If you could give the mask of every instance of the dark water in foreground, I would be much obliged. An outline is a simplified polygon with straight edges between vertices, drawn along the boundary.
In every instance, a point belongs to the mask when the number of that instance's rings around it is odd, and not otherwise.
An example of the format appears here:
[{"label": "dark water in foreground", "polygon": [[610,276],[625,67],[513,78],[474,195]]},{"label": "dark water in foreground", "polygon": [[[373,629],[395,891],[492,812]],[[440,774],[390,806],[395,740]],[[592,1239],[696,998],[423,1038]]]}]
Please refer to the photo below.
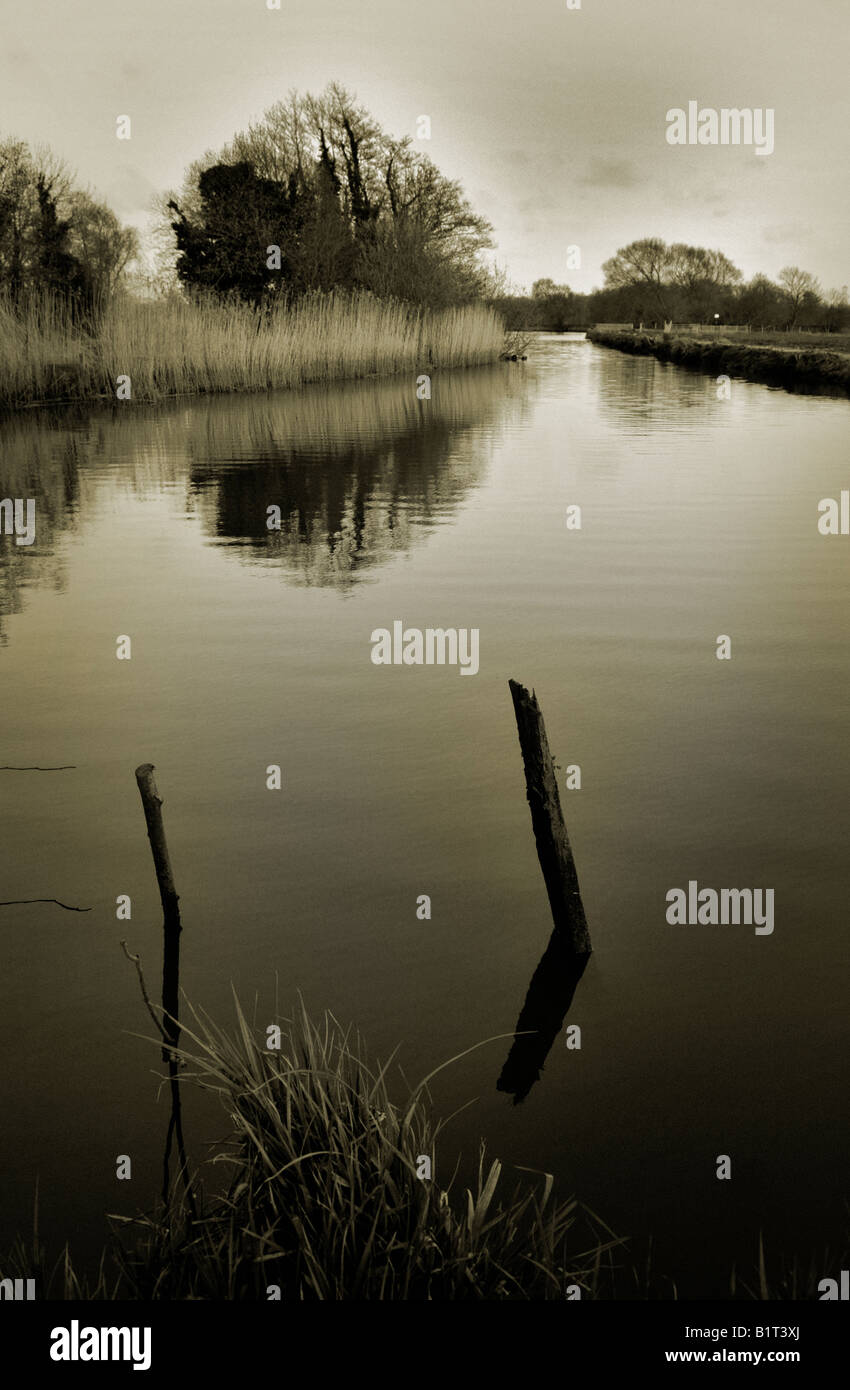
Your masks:
[{"label": "dark water in foreground", "polygon": [[[232,988],[270,1020],[276,978],[286,1007],[300,988],[310,1009],[355,1021],[379,1056],[397,1046],[410,1080],[479,1040],[511,1031],[552,925],[534,849],[507,678],[536,687],[558,763],[581,765],[582,790],[562,793],[595,948],[568,1017],[583,1029],[580,1052],[556,1041],[541,1080],[519,1107],[495,1089],[509,1043],[493,1042],[442,1074],[434,1099],[443,1114],[474,1098],[445,1134],[436,1176],[447,1180],[459,1148],[472,1161],[480,1134],[504,1163],[551,1171],[623,1234],[654,1235],[653,1264],[687,1295],[722,1293],[731,1263],[755,1259],[759,1230],[774,1252],[836,1246],[846,1178],[847,845],[850,840],[850,539],[818,535],[817,502],[847,486],[847,402],[799,397],[736,381],[731,401],[716,401],[713,380],[576,341],[541,337],[526,364],[436,376],[430,403],[406,379],[260,397],[197,400],[74,417],[27,414],[0,426],[0,496],[37,498],[36,545],[0,540],[1,764],[77,765],[65,773],[0,773],[4,900],[47,896],[94,909],[82,916],[49,905],[0,908],[0,1043],[4,1057],[0,1245],[28,1228],[37,1173],[43,1235],[90,1253],[103,1240],[103,1212],[144,1208],[157,1194],[168,1100],[157,1096],[158,1050],[132,1036],[152,1031],[118,940],[141,952],[152,987],[159,971],[159,907],[133,768],[155,763],[184,921],[182,982],[192,1001],[229,1020]],[[481,669],[373,666],[369,634],[399,619],[409,627],[478,627]],[[702,886],[774,888],[775,928],[667,925],[666,893],[692,879]],[[192,1100],[185,1121],[193,1156],[228,1126],[221,1111]],[[115,1181],[116,1154],[133,1156],[133,1183]],[[115,898],[132,895],[133,921],[116,922]],[[715,659],[717,634],[732,635],[732,661]],[[266,790],[265,768],[282,765],[283,791]],[[716,1181],[716,1155],[731,1155],[732,1181]],[[132,636],[132,661],[116,660],[116,637]],[[565,509],[580,504],[583,530],[566,530]],[[282,531],[266,531],[266,507],[281,506]],[[416,920],[416,897],[431,895],[432,920]]]}]

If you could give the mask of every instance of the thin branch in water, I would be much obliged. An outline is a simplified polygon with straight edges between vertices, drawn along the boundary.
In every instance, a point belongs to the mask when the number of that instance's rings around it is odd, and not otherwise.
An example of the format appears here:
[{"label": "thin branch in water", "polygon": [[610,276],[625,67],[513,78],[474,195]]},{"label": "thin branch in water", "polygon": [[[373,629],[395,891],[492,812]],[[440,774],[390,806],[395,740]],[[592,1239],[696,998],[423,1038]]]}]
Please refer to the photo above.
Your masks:
[{"label": "thin branch in water", "polygon": [[[182,1126],[182,1113],[177,1072],[178,1065],[173,1052],[168,1048],[163,1050],[163,1056],[167,1058],[169,1065],[169,1081],[171,1090],[172,1108],[167,1132],[164,1158],[162,1200],[165,1207],[169,1206],[170,1174],[170,1160],[172,1141],[176,1136],[180,1165],[179,1172],[185,1191],[191,1219],[197,1220],[197,1212],[188,1163]],[[135,965],[144,1002],[157,1030],[165,1044],[169,1044],[169,1038],[157,1018],[147,990],[139,955],[130,953],[125,939],[120,944],[128,960]]]},{"label": "thin branch in water", "polygon": [[165,1207],[169,1208],[170,1184],[170,1159],[172,1143],[172,1136],[176,1137],[180,1166],[179,1171],[187,1201],[191,1221],[197,1221],[197,1209],[185,1145],[182,1124],[182,1109],[177,1072],[177,1062],[172,1052],[169,1062],[169,1074],[172,1104],[172,1110],[166,1140],[164,1158],[162,1199]]},{"label": "thin branch in water", "polygon": [[126,940],[121,940],[121,945],[128,960],[135,965],[144,1002],[157,1030],[164,1042],[169,1041],[156,1015],[147,991],[139,955],[130,953],[127,946]]},{"label": "thin branch in water", "polygon": [[77,907],[68,905],[54,898],[37,898],[39,899],[16,900],[0,901],[0,906],[17,905],[36,903],[53,903],[68,911],[77,912],[88,912],[93,909],[89,907]]},{"label": "thin branch in water", "polygon": [[49,772],[63,770],[71,770],[76,768],[76,765],[62,765],[54,767],[26,766],[18,766],[6,765],[0,767],[0,771],[12,770],[23,771],[30,771]]}]

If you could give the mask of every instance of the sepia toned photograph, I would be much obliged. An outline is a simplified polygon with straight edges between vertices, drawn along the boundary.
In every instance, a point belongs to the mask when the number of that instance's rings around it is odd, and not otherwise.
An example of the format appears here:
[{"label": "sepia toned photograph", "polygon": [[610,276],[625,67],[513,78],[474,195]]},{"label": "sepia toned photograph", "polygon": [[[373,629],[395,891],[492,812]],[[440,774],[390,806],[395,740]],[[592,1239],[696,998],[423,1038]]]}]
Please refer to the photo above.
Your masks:
[{"label": "sepia toned photograph", "polygon": [[819,1304],[849,1301],[847,847],[850,842],[850,354],[847,13],[835,0],[644,0],[433,0],[423,9],[391,0],[153,0],[32,3],[8,11],[0,60],[0,904],[2,1081],[0,1283],[4,1328],[49,1304],[20,1345],[50,1375],[104,1360],[158,1375],[185,1304],[213,1304],[209,1327],[238,1328],[241,1304],[263,1309],[257,1366],[292,1323],[276,1302],[559,1302],[558,1335],[599,1338],[676,1313],[644,1361],[801,1362],[837,1319]]}]

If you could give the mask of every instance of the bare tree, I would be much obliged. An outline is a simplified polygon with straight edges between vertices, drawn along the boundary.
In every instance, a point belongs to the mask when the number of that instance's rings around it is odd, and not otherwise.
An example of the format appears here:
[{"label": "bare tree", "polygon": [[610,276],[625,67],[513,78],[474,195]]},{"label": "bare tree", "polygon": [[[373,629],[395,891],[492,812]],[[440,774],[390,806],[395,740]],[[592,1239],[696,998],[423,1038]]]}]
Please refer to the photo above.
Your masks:
[{"label": "bare tree", "polygon": [[631,242],[602,265],[606,288],[613,289],[639,287],[647,291],[652,306],[660,317],[667,319],[670,299],[667,289],[670,264],[670,252],[665,242],[657,238],[647,238]]},{"label": "bare tree", "polygon": [[667,273],[670,282],[691,290],[704,286],[726,288],[740,282],[743,275],[725,254],[719,251],[677,243],[669,247]]},{"label": "bare tree", "polygon": [[81,265],[92,303],[102,308],[114,295],[130,262],[139,255],[138,236],[134,228],[122,226],[113,212],[86,191],[75,191],[68,197],[68,212],[71,230],[70,241],[72,253]]},{"label": "bare tree", "polygon": [[787,327],[792,327],[796,324],[800,311],[807,295],[819,296],[820,290],[819,282],[812,274],[797,267],[789,266],[781,270],[778,277],[779,283],[783,290],[791,316]]},{"label": "bare tree", "polygon": [[122,227],[113,213],[89,193],[74,189],[72,176],[64,162],[45,147],[31,148],[24,142],[9,138],[0,143],[0,283],[15,297],[34,288],[64,292],[78,304],[102,304],[115,289],[130,259],[138,252],[135,230]]}]

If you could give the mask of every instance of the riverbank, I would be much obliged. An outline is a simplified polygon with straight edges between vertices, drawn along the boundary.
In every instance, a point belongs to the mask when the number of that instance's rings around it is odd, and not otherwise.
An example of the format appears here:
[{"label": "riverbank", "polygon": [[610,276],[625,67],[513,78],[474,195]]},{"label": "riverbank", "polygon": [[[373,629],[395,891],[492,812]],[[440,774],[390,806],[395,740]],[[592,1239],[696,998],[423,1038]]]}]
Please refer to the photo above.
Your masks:
[{"label": "riverbank", "polygon": [[592,329],[586,334],[592,343],[637,355],[652,355],[661,361],[670,362],[715,376],[724,375],[782,387],[789,391],[850,393],[850,352],[833,350],[822,346],[808,346],[798,340],[792,345],[784,346],[723,338],[702,338],[655,331]]},{"label": "riverbank", "polygon": [[506,342],[502,321],[494,311],[478,304],[439,310],[423,310],[395,301],[382,301],[365,292],[316,294],[261,315],[245,303],[191,302],[176,295],[157,300],[118,299],[107,309],[92,332],[75,325],[59,302],[42,297],[19,312],[0,301],[0,410],[42,403],[100,400],[151,401],[176,395],[256,391],[410,371],[418,376],[440,368],[477,365],[498,360]]}]

